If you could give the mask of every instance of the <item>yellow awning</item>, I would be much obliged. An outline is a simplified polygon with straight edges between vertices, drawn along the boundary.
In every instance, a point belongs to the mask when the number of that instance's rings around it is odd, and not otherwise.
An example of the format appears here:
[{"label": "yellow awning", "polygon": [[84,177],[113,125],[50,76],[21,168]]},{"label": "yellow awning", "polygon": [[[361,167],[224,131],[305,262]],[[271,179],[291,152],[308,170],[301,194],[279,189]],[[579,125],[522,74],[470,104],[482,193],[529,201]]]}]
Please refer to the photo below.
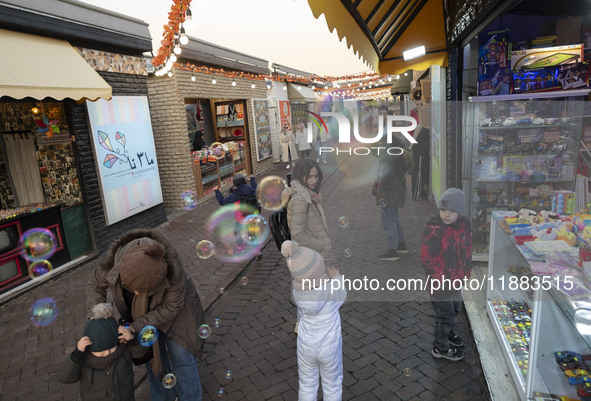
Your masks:
[{"label": "yellow awning", "polygon": [[[339,39],[346,38],[348,45],[353,47],[358,56],[380,74],[399,74],[410,69],[424,70],[433,65],[447,66],[446,36],[443,4],[441,0],[320,0],[307,0],[315,18],[324,13],[330,32],[336,29]],[[402,52],[421,45],[426,46],[426,55],[406,62],[402,57]]]},{"label": "yellow awning", "polygon": [[94,100],[101,98],[108,100],[112,97],[112,89],[103,79],[79,54],[68,42],[61,40],[0,29],[0,97],[7,96],[17,99],[31,97],[39,100],[49,97],[59,100],[70,98],[78,101],[83,99]]}]

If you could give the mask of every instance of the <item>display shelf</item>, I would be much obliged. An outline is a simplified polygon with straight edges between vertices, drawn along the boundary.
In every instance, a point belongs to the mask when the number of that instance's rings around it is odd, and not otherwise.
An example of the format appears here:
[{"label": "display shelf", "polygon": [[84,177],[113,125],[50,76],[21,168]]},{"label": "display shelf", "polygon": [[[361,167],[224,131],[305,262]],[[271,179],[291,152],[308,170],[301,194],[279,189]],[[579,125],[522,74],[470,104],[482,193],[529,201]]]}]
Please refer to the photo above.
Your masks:
[{"label": "display shelf", "polygon": [[[560,368],[554,356],[554,352],[567,350],[583,354],[591,354],[591,336],[580,334],[575,325],[574,312],[577,308],[576,302],[568,295],[553,288],[548,290],[530,285],[523,287],[509,285],[512,276],[535,276],[531,271],[530,266],[533,261],[543,261],[543,257],[538,256],[533,260],[530,253],[522,253],[523,246],[517,246],[512,236],[507,234],[500,226],[498,217],[493,217],[490,239],[489,267],[487,285],[487,311],[518,392],[522,400],[532,400],[540,394],[555,394],[561,397],[578,398],[575,388],[569,385],[567,378]],[[528,331],[526,323],[519,327],[515,317],[519,316],[522,323],[523,315],[513,314],[502,315],[495,306],[502,302],[507,302],[507,309],[513,300],[526,300],[531,310],[530,317],[531,326]],[[530,334],[527,347],[513,346],[521,340],[508,332],[518,329]],[[504,326],[500,320],[500,316],[505,320]],[[527,366],[524,361],[527,354]],[[544,276],[537,276],[541,281]],[[518,277],[514,282],[520,282]]]},{"label": "display shelf", "polygon": [[[526,97],[498,96],[478,98],[464,104],[464,145],[463,186],[466,197],[467,214],[473,227],[483,226],[491,221],[489,206],[484,206],[477,200],[491,197],[498,204],[506,199],[505,207],[518,209],[526,207],[535,211],[549,210],[548,191],[565,190],[574,190],[583,111],[583,100],[573,100],[572,96],[590,91],[564,91],[561,96],[542,94],[530,94]],[[475,259],[488,255],[489,236],[484,234],[474,238]],[[554,123],[516,125],[521,120],[531,121],[536,119],[550,121]],[[511,120],[511,126],[482,126],[482,124]],[[562,119],[561,123],[555,122]]]},{"label": "display shelf", "polygon": [[[212,100],[211,103],[214,114],[214,119],[215,127],[214,131],[215,135],[215,140],[222,143],[227,146],[232,158],[225,161],[236,163],[236,157],[240,160],[241,165],[246,166],[248,172],[251,161],[249,159],[250,155],[248,151],[248,139],[247,135],[248,131],[246,105],[245,100],[226,100],[222,101]],[[223,185],[229,181],[223,178],[231,172],[228,166],[226,170],[220,172],[221,180]],[[233,174],[239,170],[233,167],[231,173]]]}]

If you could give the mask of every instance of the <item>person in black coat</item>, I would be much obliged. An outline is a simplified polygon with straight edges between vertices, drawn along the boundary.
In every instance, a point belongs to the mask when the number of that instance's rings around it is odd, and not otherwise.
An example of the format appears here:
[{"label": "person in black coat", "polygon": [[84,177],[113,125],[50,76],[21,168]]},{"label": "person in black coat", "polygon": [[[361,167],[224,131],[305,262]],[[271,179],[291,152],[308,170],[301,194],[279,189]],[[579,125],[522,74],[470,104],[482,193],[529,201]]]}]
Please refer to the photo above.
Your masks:
[{"label": "person in black coat", "polygon": [[194,151],[198,151],[202,149],[205,145],[205,143],[203,139],[204,134],[203,130],[198,130],[195,134],[195,136],[192,145],[192,150]]}]

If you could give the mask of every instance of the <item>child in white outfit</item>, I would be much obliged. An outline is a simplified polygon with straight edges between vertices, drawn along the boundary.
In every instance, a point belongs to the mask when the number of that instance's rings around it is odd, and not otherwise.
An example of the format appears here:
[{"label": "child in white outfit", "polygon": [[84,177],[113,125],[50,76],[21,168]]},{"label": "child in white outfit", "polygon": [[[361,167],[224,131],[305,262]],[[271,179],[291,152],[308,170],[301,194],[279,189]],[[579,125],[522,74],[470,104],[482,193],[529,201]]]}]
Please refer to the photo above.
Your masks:
[{"label": "child in white outfit", "polygon": [[304,247],[299,247],[296,241],[285,241],[282,245],[281,252],[287,259],[287,264],[293,279],[293,299],[297,307],[300,318],[298,330],[297,350],[299,385],[298,401],[316,401],[320,375],[324,401],[340,401],[342,397],[343,365],[342,360],[342,344],[341,321],[339,310],[347,295],[342,278],[337,268],[331,267],[325,268],[323,257],[314,250]]}]

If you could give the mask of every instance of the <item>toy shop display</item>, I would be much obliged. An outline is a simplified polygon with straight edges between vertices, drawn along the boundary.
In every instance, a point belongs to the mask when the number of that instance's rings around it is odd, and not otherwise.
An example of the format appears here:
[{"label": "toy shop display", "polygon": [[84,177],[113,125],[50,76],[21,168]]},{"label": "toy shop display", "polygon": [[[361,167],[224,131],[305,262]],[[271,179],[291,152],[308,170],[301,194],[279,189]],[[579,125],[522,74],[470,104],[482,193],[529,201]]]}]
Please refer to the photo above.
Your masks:
[{"label": "toy shop display", "polygon": [[480,35],[481,43],[479,50],[478,73],[478,94],[481,96],[509,94],[512,88],[511,83],[512,76],[509,64],[510,43],[509,40],[510,29],[501,30],[488,32]]},{"label": "toy shop display", "polygon": [[573,212],[574,205],[573,201],[557,199],[552,203],[557,191],[573,191],[575,187],[576,170],[582,121],[583,103],[569,99],[544,99],[544,94],[532,94],[535,100],[510,100],[496,101],[491,97],[468,103],[468,110],[474,112],[469,121],[473,121],[472,129],[466,128],[464,140],[466,160],[472,160],[466,167],[467,177],[471,177],[464,189],[468,195],[469,215],[472,224],[474,245],[473,254],[484,260],[488,252],[491,217],[492,211],[527,208],[539,212],[543,210],[558,210],[562,212]]},{"label": "toy shop display", "polygon": [[534,69],[576,63],[584,61],[583,48],[583,44],[578,44],[574,45],[570,45],[512,51],[510,56],[511,64],[511,70],[517,70]]},{"label": "toy shop display", "polygon": [[577,64],[564,65],[556,67],[548,67],[531,70],[513,71],[512,82],[512,93],[532,93],[541,92],[585,89],[589,87],[589,63],[579,63]]},{"label": "toy shop display", "polygon": [[[487,277],[493,277],[487,281],[487,310],[521,400],[566,400],[585,399],[591,395],[591,265],[591,203],[587,209],[571,214],[561,214],[547,210],[539,212],[524,208],[517,211],[496,211],[491,215],[494,221],[491,236],[491,251],[489,259]],[[568,202],[574,195],[569,191],[556,191],[552,197]]]},{"label": "toy shop display", "polygon": [[239,172],[246,175],[245,141],[231,141],[229,142],[212,144],[209,148],[204,148],[198,151],[193,151],[192,154],[194,162],[194,173],[198,196],[202,197],[213,193],[216,187],[220,188],[232,184],[232,177]]}]

